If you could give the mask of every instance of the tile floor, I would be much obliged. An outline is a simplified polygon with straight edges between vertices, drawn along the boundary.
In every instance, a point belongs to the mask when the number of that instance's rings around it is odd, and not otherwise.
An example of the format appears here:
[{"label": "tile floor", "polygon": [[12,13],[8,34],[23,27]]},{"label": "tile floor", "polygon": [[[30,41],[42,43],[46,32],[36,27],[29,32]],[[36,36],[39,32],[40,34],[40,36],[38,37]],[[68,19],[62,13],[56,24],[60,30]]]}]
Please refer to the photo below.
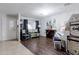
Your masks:
[{"label": "tile floor", "polygon": [[0,41],[0,55],[33,55],[33,53],[23,46],[20,42],[16,41]]}]

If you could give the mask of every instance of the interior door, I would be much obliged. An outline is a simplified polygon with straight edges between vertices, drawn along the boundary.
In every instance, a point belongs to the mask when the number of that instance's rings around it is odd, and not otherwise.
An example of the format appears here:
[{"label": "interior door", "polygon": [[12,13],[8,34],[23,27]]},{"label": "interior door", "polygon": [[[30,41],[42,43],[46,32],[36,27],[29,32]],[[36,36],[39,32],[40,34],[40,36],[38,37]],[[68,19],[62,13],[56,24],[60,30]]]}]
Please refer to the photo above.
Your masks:
[{"label": "interior door", "polygon": [[17,18],[12,16],[8,16],[8,40],[16,39],[17,37]]}]

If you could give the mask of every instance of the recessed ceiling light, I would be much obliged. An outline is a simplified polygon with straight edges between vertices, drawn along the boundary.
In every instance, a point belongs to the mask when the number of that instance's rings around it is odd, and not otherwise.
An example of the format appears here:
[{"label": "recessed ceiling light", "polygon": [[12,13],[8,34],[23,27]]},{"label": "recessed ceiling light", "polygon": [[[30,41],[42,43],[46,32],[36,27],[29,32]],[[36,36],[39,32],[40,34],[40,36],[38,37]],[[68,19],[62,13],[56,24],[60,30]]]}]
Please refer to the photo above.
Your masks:
[{"label": "recessed ceiling light", "polygon": [[50,14],[51,12],[51,10],[49,9],[42,9],[41,11],[40,9],[40,14],[46,16]]},{"label": "recessed ceiling light", "polygon": [[53,9],[48,7],[43,7],[41,8],[37,8],[36,11],[35,9],[33,13],[36,15],[41,16],[48,16],[52,14],[53,13],[55,13],[56,9],[54,7]]},{"label": "recessed ceiling light", "polygon": [[49,11],[45,9],[46,10],[41,10],[41,14],[46,16],[47,15],[49,14]]}]

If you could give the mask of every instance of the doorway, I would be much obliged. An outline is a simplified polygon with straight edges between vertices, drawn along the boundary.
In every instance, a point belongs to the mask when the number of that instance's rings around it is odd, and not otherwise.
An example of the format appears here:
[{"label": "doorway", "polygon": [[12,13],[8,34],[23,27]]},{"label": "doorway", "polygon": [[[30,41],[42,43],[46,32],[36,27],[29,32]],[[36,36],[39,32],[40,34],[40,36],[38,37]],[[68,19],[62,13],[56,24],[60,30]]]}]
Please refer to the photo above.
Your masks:
[{"label": "doorway", "polygon": [[18,40],[17,37],[17,16],[13,15],[7,15],[7,28],[8,26],[7,31],[7,39],[10,40]]}]

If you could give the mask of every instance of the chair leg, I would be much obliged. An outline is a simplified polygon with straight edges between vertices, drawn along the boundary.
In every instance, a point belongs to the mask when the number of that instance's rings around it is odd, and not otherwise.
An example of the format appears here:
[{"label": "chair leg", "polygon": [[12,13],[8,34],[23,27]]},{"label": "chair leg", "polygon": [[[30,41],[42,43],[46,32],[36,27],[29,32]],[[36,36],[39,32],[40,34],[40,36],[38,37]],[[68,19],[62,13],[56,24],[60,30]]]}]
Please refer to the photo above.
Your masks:
[{"label": "chair leg", "polygon": [[54,49],[56,49],[55,42],[54,43]]},{"label": "chair leg", "polygon": [[[58,42],[54,42],[54,49],[56,49],[56,43]],[[61,42],[59,43],[58,41],[59,45],[59,49],[61,49]]]},{"label": "chair leg", "polygon": [[60,44],[60,50],[61,48],[61,42]]}]

